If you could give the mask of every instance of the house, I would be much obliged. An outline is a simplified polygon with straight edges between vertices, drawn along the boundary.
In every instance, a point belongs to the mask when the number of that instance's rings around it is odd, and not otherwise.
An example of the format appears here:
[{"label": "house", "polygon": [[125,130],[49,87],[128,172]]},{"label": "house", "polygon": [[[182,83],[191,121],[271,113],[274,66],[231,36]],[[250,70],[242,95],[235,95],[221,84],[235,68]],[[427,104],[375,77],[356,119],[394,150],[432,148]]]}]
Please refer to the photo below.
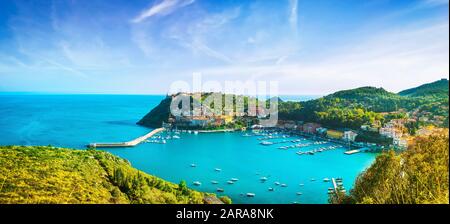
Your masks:
[{"label": "house", "polygon": [[280,120],[277,122],[277,126],[278,128],[287,129],[296,129],[297,127],[296,122],[291,120]]},{"label": "house", "polygon": [[347,141],[353,141],[351,142],[355,141],[355,139],[358,134],[352,131],[345,131],[344,134],[343,139]]},{"label": "house", "polygon": [[321,126],[320,124],[316,123],[305,123],[302,127],[302,131],[307,133],[314,134],[317,132],[317,128],[320,128]]},{"label": "house", "polygon": [[208,125],[210,123],[210,119],[209,119],[206,117],[198,116],[200,117],[193,117],[190,121],[190,126],[197,127],[204,127]]},{"label": "house", "polygon": [[399,147],[397,148],[401,148],[403,149],[407,148],[408,144],[408,140],[404,138],[399,137],[395,137],[393,140],[394,147],[395,146]]}]

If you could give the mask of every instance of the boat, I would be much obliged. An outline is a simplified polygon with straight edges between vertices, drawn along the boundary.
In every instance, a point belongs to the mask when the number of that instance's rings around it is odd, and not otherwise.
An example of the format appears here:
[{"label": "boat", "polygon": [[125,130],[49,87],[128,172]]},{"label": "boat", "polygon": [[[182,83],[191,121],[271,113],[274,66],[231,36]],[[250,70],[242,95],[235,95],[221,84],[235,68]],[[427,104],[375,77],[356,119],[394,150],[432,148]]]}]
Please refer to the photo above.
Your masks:
[{"label": "boat", "polygon": [[309,179],[312,181],[316,181],[316,179],[314,178]]},{"label": "boat", "polygon": [[269,186],[268,191],[274,191],[274,188],[270,187]]},{"label": "boat", "polygon": [[260,180],[264,182],[265,180],[266,182],[268,178],[266,177],[261,177]]},{"label": "boat", "polygon": [[197,181],[195,181],[194,180],[193,185],[198,186],[202,185],[201,184],[201,182]]},{"label": "boat", "polygon": [[194,133],[196,136],[199,132],[198,131],[194,131]]},{"label": "boat", "polygon": [[219,168],[215,168],[215,171],[220,172],[222,170]]},{"label": "boat", "polygon": [[281,184],[281,187],[287,187],[287,185],[285,184]]},{"label": "boat", "polygon": [[218,181],[211,181],[212,184],[218,184]]},{"label": "boat", "polygon": [[278,182],[273,183],[276,185],[280,185],[280,183]]},{"label": "boat", "polygon": [[224,192],[224,189],[220,188],[217,188],[216,191],[219,192]]},{"label": "boat", "polygon": [[234,182],[238,181],[240,179],[234,178],[229,179]]},{"label": "boat", "polygon": [[325,182],[329,182],[331,180],[328,178],[324,178],[323,181]]},{"label": "boat", "polygon": [[304,184],[302,183],[300,184],[298,185],[300,186],[304,186]]},{"label": "boat", "polygon": [[190,135],[192,133],[189,129],[188,132]]},{"label": "boat", "polygon": [[253,193],[247,193],[246,196],[249,197],[255,197],[255,194]]},{"label": "boat", "polygon": [[246,133],[241,136],[243,137],[251,137],[251,135],[247,133]]},{"label": "boat", "polygon": [[227,181],[228,184],[234,184],[234,182],[230,180],[231,181]]},{"label": "boat", "polygon": [[175,135],[171,138],[176,139],[180,139],[180,137],[181,136]]},{"label": "boat", "polygon": [[196,164],[190,164],[190,167],[196,167]]},{"label": "boat", "polygon": [[263,141],[261,142],[259,143],[266,146],[271,145],[274,143],[267,141]]},{"label": "boat", "polygon": [[300,192],[295,193],[298,195],[302,195],[302,193]]}]

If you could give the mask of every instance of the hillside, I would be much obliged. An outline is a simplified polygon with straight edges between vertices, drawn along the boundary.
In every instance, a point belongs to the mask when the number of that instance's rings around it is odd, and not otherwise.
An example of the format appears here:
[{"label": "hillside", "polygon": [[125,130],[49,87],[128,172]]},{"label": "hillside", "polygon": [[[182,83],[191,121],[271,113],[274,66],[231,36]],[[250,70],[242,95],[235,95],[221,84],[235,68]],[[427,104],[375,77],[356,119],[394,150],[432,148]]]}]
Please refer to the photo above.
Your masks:
[{"label": "hillside", "polygon": [[170,105],[172,101],[172,97],[168,96],[166,98],[161,101],[159,105],[158,105],[154,108],[140,120],[137,123],[137,124],[148,127],[153,128],[159,128],[161,127],[163,122],[167,122],[168,119],[170,114]]},{"label": "hillside", "polygon": [[9,203],[33,204],[38,203],[69,203],[73,204],[84,203],[168,203],[172,204],[181,203],[203,203],[204,194],[187,188],[184,182],[177,185],[147,174],[132,168],[128,162],[109,153],[95,150],[77,150],[49,147],[0,146],[0,199],[0,204]]},{"label": "hillside", "polygon": [[404,90],[398,93],[399,95],[406,96],[416,97],[423,96],[435,96],[448,97],[449,93],[449,80],[447,79],[442,79],[437,81],[419,86],[419,87],[412,88],[410,89]]},{"label": "hillside", "polygon": [[403,94],[408,93],[411,95],[401,95],[389,92],[382,88],[368,87],[364,87],[348,90],[339,91],[318,99],[302,102],[284,102],[279,104],[279,115],[280,119],[293,120],[299,120],[311,122],[318,122],[330,127],[339,128],[358,128],[363,124],[372,124],[378,121],[382,122],[392,117],[381,114],[402,112],[400,114],[408,113],[412,116],[425,117],[431,121],[435,120],[437,115],[440,119],[435,125],[448,127],[448,80],[441,80],[436,82],[417,87],[406,92],[402,91]]},{"label": "hillside", "polygon": [[330,197],[330,202],[335,203],[352,203],[377,204],[449,204],[449,144],[448,129],[446,132],[419,139],[404,152],[397,154],[393,151],[385,152],[378,156],[374,164],[364,172],[360,174],[355,183],[354,187],[349,195],[340,194],[339,197],[334,196]]}]

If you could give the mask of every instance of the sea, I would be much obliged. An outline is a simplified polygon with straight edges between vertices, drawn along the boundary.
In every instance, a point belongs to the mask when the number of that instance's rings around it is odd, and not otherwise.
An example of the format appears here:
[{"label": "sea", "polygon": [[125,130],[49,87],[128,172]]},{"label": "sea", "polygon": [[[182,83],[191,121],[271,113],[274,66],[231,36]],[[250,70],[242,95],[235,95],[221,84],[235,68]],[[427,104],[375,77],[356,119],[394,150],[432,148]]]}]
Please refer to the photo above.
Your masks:
[{"label": "sea", "polygon": [[[255,136],[250,133],[234,132],[232,133],[180,133],[180,139],[169,139],[166,144],[144,143],[132,148],[120,148],[102,149],[127,160],[136,168],[174,183],[178,183],[183,180],[193,189],[229,196],[236,204],[324,204],[328,203],[328,189],[332,187],[332,183],[324,181],[324,178],[342,178],[344,186],[348,191],[352,188],[356,177],[372,164],[377,154],[369,153],[359,153],[346,156],[344,147],[329,143],[316,145],[314,140],[292,136],[288,138],[269,140],[273,142],[301,139],[301,144],[310,145],[300,148],[279,149],[279,147],[297,144],[290,141],[267,146],[260,144],[259,136]],[[135,123],[160,102],[165,97],[161,95],[105,95],[73,94],[69,95],[47,94],[25,94],[3,93],[0,97],[0,145],[48,145],[86,150],[86,145],[95,142],[118,142],[129,141],[152,130]],[[336,146],[335,150],[329,150],[313,155],[297,155],[297,151],[307,151],[328,146]],[[288,101],[299,101],[313,99],[313,96],[289,96]],[[232,184],[226,183],[233,178],[238,179]],[[200,186],[193,185],[196,181],[201,182]],[[255,197],[247,197],[247,193],[252,193]],[[225,192],[217,192],[217,188],[221,188]]]}]

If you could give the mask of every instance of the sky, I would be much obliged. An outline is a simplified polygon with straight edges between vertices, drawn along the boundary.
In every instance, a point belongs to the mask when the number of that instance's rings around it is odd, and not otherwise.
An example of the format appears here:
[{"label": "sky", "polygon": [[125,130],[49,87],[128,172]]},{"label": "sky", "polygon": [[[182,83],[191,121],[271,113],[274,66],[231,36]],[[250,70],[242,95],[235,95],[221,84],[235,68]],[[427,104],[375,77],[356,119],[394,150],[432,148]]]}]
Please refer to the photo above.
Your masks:
[{"label": "sky", "polygon": [[279,94],[308,95],[322,95],[345,89],[367,86],[382,87],[389,91],[396,92],[449,76],[449,0],[229,0],[89,0],[1,0],[0,5],[0,92],[91,93],[120,94],[167,94],[171,83],[182,80],[191,82],[193,73],[201,73],[204,81],[278,81]]}]

